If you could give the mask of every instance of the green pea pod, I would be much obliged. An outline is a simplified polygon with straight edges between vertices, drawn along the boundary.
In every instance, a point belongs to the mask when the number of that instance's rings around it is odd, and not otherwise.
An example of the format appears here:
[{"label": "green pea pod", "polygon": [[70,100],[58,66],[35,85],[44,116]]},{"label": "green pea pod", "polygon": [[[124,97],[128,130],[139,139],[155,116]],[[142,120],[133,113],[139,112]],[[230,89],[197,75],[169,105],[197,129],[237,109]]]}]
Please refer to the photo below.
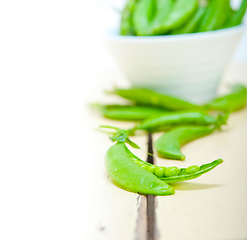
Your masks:
[{"label": "green pea pod", "polygon": [[205,14],[199,26],[198,31],[199,32],[203,32],[215,30],[222,28],[227,19],[227,12],[229,4],[229,0],[212,0],[211,2],[210,0]]},{"label": "green pea pod", "polygon": [[186,156],[182,153],[180,148],[185,144],[196,139],[203,137],[212,133],[216,128],[212,126],[186,126],[184,127],[179,127],[172,129],[169,131],[165,133],[156,141],[154,146],[160,157],[166,158],[169,159],[184,160]]},{"label": "green pea pod", "polygon": [[233,18],[236,13],[236,11],[235,11],[231,8],[230,1],[229,2],[227,11],[226,15],[227,13],[227,19],[223,27],[221,28],[228,28],[230,25]]},{"label": "green pea pod", "polygon": [[247,89],[244,85],[240,84],[236,84],[232,86],[232,89],[230,93],[219,97],[213,100],[205,105],[205,108],[211,110],[216,110],[226,112],[232,112],[237,111],[245,107],[246,106],[247,94]]},{"label": "green pea pod", "polygon": [[156,132],[163,131],[179,126],[198,125],[202,126],[216,124],[218,120],[216,118],[201,111],[176,111],[178,112],[173,112],[160,115],[151,117],[146,119],[137,125],[134,129],[130,130],[130,132],[137,130],[142,130],[150,132]]},{"label": "green pea pod", "polygon": [[226,27],[231,27],[236,26],[240,24],[241,24],[243,18],[245,14],[247,7],[247,0],[243,0],[240,6],[240,7],[237,12],[234,12],[232,18],[227,22]]},{"label": "green pea pod", "polygon": [[115,120],[130,121],[138,121],[143,120],[150,116],[165,113],[164,109],[146,106],[140,106],[132,105],[134,106],[128,105],[109,105],[93,104],[90,106],[97,108],[104,117]]},{"label": "green pea pod", "polygon": [[122,13],[121,19],[120,32],[121,35],[135,35],[135,31],[133,23],[133,13],[137,0],[128,0]]},{"label": "green pea pod", "polygon": [[123,188],[129,191],[141,194],[160,195],[170,195],[175,193],[175,190],[165,182],[160,180],[154,175],[142,168],[134,162],[131,156],[129,151],[124,142],[119,142],[114,145],[108,149],[105,159],[105,165],[108,173],[113,180],[119,185]]},{"label": "green pea pod", "polygon": [[152,26],[155,26],[161,24],[159,23],[164,21],[164,20],[170,12],[174,3],[174,1],[172,0],[156,0],[156,11],[155,16],[152,22]]},{"label": "green pea pod", "polygon": [[165,34],[168,32],[173,30],[183,25],[192,17],[194,13],[198,8],[198,0],[176,0],[169,13],[164,19],[163,21],[157,22],[153,26],[152,35],[156,35]]},{"label": "green pea pod", "polygon": [[156,166],[152,164],[146,162],[140,159],[132,153],[130,151],[130,155],[134,162],[143,169],[150,173],[154,175],[161,180],[167,183],[171,183],[185,181],[194,179],[210,171],[220,164],[223,163],[223,159],[218,159],[210,163],[201,165],[202,166],[193,165],[186,168],[181,168],[181,169],[175,166],[172,167]]},{"label": "green pea pod", "polygon": [[169,34],[173,34],[171,35],[179,34],[194,33],[198,27],[198,26],[206,11],[206,7],[199,7],[198,11],[196,13],[186,24],[181,27],[176,29]]},{"label": "green pea pod", "polygon": [[202,109],[202,107],[189,102],[178,98],[167,95],[162,94],[146,89],[133,88],[129,89],[115,89],[112,93],[116,94],[124,98],[132,101],[137,104],[156,107],[173,110],[177,110],[196,109]]},{"label": "green pea pod", "polygon": [[166,183],[184,181],[194,179],[211,170],[224,161],[221,158],[210,163],[199,166],[194,165],[187,168],[168,167],[168,168],[153,165],[140,159],[136,156],[126,147],[125,142],[127,142],[135,148],[139,148],[138,146],[128,139],[128,132],[125,130],[107,126],[102,126],[100,127],[117,130],[115,133],[110,133],[111,135],[110,140],[118,142],[107,150],[105,161],[105,165],[108,173],[113,180],[121,187],[129,191],[142,194],[161,195],[170,195],[175,193],[174,189]]},{"label": "green pea pod", "polygon": [[133,12],[133,21],[136,32],[137,35],[141,36],[150,35],[150,33],[151,21],[154,15],[154,10],[155,6],[154,4],[154,0],[139,0],[136,4],[135,8]]}]

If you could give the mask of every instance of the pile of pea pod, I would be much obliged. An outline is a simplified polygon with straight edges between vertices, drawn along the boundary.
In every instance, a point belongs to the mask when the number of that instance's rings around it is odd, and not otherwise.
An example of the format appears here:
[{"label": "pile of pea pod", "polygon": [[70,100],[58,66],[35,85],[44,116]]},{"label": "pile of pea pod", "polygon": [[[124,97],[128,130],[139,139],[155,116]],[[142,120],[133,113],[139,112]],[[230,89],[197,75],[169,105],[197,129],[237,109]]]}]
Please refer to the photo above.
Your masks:
[{"label": "pile of pea pod", "polygon": [[120,32],[121,35],[151,36],[156,35],[169,35],[202,32],[211,31],[236,26],[241,24],[243,18],[247,7],[247,0],[243,0],[240,6],[237,10],[233,10],[230,4],[230,0],[128,0],[122,14]]},{"label": "pile of pea pod", "polygon": [[181,152],[181,147],[187,143],[210,134],[216,131],[221,131],[221,126],[227,123],[229,115],[246,107],[247,93],[247,87],[241,84],[234,84],[228,94],[218,97],[204,105],[200,106],[178,98],[163,94],[147,89],[129,88],[131,89],[116,89],[110,94],[115,94],[132,102],[132,104],[120,105],[114,105],[92,104],[104,117],[115,120],[122,121],[130,121],[135,123],[134,127],[130,129],[122,129],[110,126],[100,126],[101,131],[109,134],[110,138],[116,144],[108,149],[105,159],[105,165],[108,173],[113,180],[122,188],[129,191],[141,194],[164,195],[170,195],[175,193],[174,188],[168,184],[170,183],[190,180],[200,176],[208,172],[223,162],[222,158],[200,166],[194,165],[185,168],[157,166],[146,162],[140,159],[129,150],[126,145],[127,144],[134,148],[140,148],[129,139],[138,132],[146,134],[160,132],[164,133],[154,144],[155,149],[159,157],[167,159],[184,160],[186,156]]}]

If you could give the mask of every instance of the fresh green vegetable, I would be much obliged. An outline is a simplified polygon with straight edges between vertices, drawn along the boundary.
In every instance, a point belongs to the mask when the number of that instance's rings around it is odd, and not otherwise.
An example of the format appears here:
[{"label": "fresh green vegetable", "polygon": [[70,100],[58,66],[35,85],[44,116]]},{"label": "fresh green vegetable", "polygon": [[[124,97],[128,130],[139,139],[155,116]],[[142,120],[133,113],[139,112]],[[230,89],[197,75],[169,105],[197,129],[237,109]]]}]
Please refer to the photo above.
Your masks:
[{"label": "fresh green vegetable", "polygon": [[141,194],[160,195],[170,195],[175,193],[175,190],[165,182],[159,179],[154,175],[143,168],[139,166],[133,161],[132,156],[129,150],[126,146],[123,139],[120,138],[120,140],[117,140],[117,143],[108,149],[105,159],[105,165],[108,173],[113,180],[123,188],[129,191]]},{"label": "fresh green vegetable", "polygon": [[199,138],[203,137],[212,133],[216,128],[213,126],[188,126],[184,127],[179,127],[172,129],[169,131],[163,134],[155,143],[155,147],[159,155],[160,156],[164,158],[180,160],[184,160],[185,159],[185,155],[181,152],[181,146],[189,142]]},{"label": "fresh green vegetable", "polygon": [[133,20],[136,32],[137,35],[141,36],[150,34],[150,31],[151,21],[154,15],[154,8],[155,8],[154,4],[154,0],[138,0],[136,4],[135,8],[133,12]]},{"label": "fresh green vegetable", "polygon": [[[161,180],[167,183],[177,182],[190,180],[198,177],[205,173],[206,173],[213,169],[217,166],[223,162],[223,160],[222,159],[218,159],[210,163],[201,165],[202,166],[193,165],[187,168],[180,168],[173,166],[175,167],[162,167],[153,165],[142,160],[132,154],[132,157],[135,163],[147,171],[153,174]],[[159,173],[163,173],[161,174],[156,174],[156,169],[159,169]],[[151,171],[149,170],[152,169]]]},{"label": "fresh green vegetable", "polygon": [[135,35],[135,31],[133,21],[133,13],[137,0],[127,0],[127,3],[123,12],[122,13],[121,23],[120,32],[121,35]]},{"label": "fresh green vegetable", "polygon": [[234,11],[230,5],[230,0],[211,0],[207,1],[191,0],[127,0],[126,6],[122,14],[121,27],[121,35],[135,35],[142,36],[178,34],[201,32],[211,31],[236,26],[241,24],[247,8],[247,0],[242,0],[241,4],[238,10]]},{"label": "fresh green vegetable", "polygon": [[202,107],[184,100],[178,98],[152,91],[153,90],[146,89],[132,88],[130,89],[115,89],[112,93],[116,94],[122,97],[123,98],[130,100],[137,104],[156,107],[173,110],[177,110],[196,109],[202,109]]},{"label": "fresh green vegetable", "polygon": [[239,9],[235,12],[233,12],[232,16],[230,20],[230,21],[227,22],[226,27],[231,27],[236,26],[240,24],[241,24],[243,18],[245,14],[247,7],[247,0],[243,0],[241,4]]},{"label": "fresh green vegetable", "polygon": [[179,28],[178,28],[171,32],[171,34],[180,34],[191,33],[195,32],[198,27],[198,26],[206,11],[206,7],[199,7],[199,8],[195,15],[184,25]]},{"label": "fresh green vegetable", "polygon": [[232,86],[232,89],[230,93],[219,97],[206,104],[205,107],[206,109],[215,110],[226,112],[233,112],[241,109],[245,107],[246,106],[247,94],[247,89],[244,85],[240,84],[236,84]]},{"label": "fresh green vegetable", "polygon": [[156,12],[154,18],[152,22],[152,28],[156,27],[154,26],[158,26],[162,23],[163,23],[166,18],[170,12],[174,4],[174,0],[156,0]]},{"label": "fresh green vegetable", "polygon": [[146,119],[137,125],[134,129],[130,130],[130,132],[132,132],[138,130],[144,130],[150,132],[156,132],[163,131],[179,126],[198,125],[203,126],[208,125],[217,124],[218,120],[217,118],[210,115],[201,111],[193,111],[186,110],[182,111],[178,111],[164,114],[157,116],[151,117]]},{"label": "fresh green vegetable", "polygon": [[194,179],[211,170],[223,162],[221,158],[208,164],[204,164],[199,167],[199,166],[194,165],[187,168],[170,167],[166,168],[167,167],[156,166],[150,163],[143,161],[133,154],[127,147],[125,143],[127,138],[130,145],[137,148],[139,147],[128,139],[127,131],[115,128],[117,132],[112,134],[110,139],[117,142],[116,144],[109,148],[106,154],[105,161],[105,165],[108,173],[113,180],[121,187],[129,191],[142,194],[161,195],[170,195],[175,193],[175,190],[169,185],[166,183],[184,181]]},{"label": "fresh green vegetable", "polygon": [[94,107],[98,109],[104,117],[111,119],[117,120],[130,121],[138,121],[143,120],[153,115],[161,114],[167,112],[163,109],[153,107],[145,106],[132,105],[134,106],[128,105],[108,105],[96,104],[92,104],[92,107]]},{"label": "fresh green vegetable", "polygon": [[201,22],[199,27],[198,32],[202,32],[215,30],[219,29],[223,27],[227,19],[227,12],[229,4],[229,0],[212,0],[214,1],[209,1],[209,5],[208,6],[205,14]]},{"label": "fresh green vegetable", "polygon": [[170,11],[164,19],[163,21],[157,22],[157,20],[153,26],[152,35],[156,35],[165,34],[169,31],[173,30],[185,24],[193,15],[196,11],[198,7],[198,0],[176,0],[172,7]]}]

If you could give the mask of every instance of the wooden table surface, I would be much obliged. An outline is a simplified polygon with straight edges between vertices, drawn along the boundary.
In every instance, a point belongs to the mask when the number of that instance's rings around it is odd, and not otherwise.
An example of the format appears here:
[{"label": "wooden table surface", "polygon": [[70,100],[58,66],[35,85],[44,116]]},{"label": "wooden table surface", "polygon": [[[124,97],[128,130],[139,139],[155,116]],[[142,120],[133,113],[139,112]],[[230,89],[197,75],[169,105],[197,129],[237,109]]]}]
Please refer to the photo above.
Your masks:
[{"label": "wooden table surface", "polygon": [[[247,146],[247,108],[231,115],[227,124],[222,131],[194,141],[184,146],[183,151],[186,156],[186,161],[163,160],[155,155],[156,165],[185,167],[195,164],[199,165],[220,158],[224,159],[224,163],[205,175],[191,181],[172,184],[176,191],[175,195],[155,197],[155,239],[183,240],[240,240],[247,239]],[[90,216],[87,224],[88,228],[86,239],[93,240],[147,239],[147,204],[146,197],[120,189],[112,181],[108,176],[104,166],[104,156],[107,150],[112,144],[107,135],[97,132],[93,129],[100,125],[109,125],[126,128],[133,126],[133,123],[120,122],[102,118],[96,113],[86,108],[90,117],[91,130],[88,144],[92,152],[90,163],[91,173],[88,180],[91,191],[88,195],[90,199]],[[113,83],[119,86],[128,86],[127,81],[117,73],[100,74],[94,89],[94,101],[109,102],[121,102],[118,97],[108,96],[102,93],[103,89],[109,88]],[[231,83],[240,82],[247,84],[247,64],[240,64],[229,67],[219,88],[219,93],[225,93]],[[143,159],[147,159],[147,135],[132,137],[132,140],[140,146],[141,150],[132,149],[137,156]],[[153,134],[154,141],[161,133]],[[98,146],[93,151],[93,147]]]}]

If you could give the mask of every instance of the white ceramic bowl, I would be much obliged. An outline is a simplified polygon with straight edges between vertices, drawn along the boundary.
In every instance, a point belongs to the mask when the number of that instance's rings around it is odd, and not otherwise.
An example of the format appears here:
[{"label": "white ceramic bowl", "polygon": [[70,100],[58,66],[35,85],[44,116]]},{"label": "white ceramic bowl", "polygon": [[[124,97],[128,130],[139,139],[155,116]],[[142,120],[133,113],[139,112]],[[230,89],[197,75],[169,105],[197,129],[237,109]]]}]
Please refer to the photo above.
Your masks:
[{"label": "white ceramic bowl", "polygon": [[238,43],[244,30],[244,26],[239,26],[230,28],[208,32],[187,34],[162,36],[150,36],[146,37],[126,36],[121,36],[115,31],[110,31],[104,36],[104,41],[111,54],[118,64],[123,73],[129,80],[134,87],[141,87],[148,88],[182,98],[199,104],[204,103],[212,99],[215,95],[218,86],[225,69],[232,57]]}]

